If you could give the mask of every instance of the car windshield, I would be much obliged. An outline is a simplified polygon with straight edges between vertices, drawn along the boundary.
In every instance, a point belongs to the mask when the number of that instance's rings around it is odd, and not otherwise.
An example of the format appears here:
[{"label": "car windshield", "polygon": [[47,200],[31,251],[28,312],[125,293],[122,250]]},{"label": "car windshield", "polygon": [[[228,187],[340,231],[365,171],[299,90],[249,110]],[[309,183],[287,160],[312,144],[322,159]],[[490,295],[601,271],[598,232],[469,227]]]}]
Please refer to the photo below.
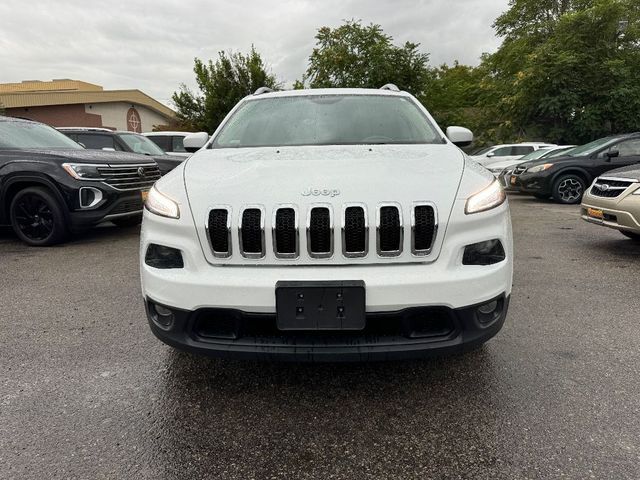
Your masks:
[{"label": "car windshield", "polygon": [[333,95],[312,95],[268,98],[247,101],[235,112],[216,137],[212,148],[227,148],[311,145],[389,144],[416,144],[445,143],[428,119],[413,101],[405,97],[384,95]]},{"label": "car windshield", "polygon": [[556,149],[549,151],[544,155],[539,158],[553,158],[561,156],[570,155],[569,151],[571,151],[576,147],[566,147],[564,148]]},{"label": "car windshield", "polygon": [[519,160],[524,161],[533,160],[541,158],[547,154],[549,150],[545,148],[541,148],[526,155],[520,158]]},{"label": "car windshield", "polygon": [[575,148],[570,151],[568,155],[573,157],[584,156],[588,156],[592,154],[607,144],[618,139],[610,137],[605,137]]},{"label": "car windshield", "polygon": [[490,150],[494,148],[495,147],[486,147],[475,151],[470,155],[476,156],[479,155],[483,155],[490,151]]},{"label": "car windshield", "polygon": [[82,149],[83,147],[66,136],[51,127],[40,123],[21,121],[0,121],[0,149]]},{"label": "car windshield", "polygon": [[164,151],[152,141],[149,138],[136,134],[123,133],[118,136],[133,152],[148,155],[165,155]]}]

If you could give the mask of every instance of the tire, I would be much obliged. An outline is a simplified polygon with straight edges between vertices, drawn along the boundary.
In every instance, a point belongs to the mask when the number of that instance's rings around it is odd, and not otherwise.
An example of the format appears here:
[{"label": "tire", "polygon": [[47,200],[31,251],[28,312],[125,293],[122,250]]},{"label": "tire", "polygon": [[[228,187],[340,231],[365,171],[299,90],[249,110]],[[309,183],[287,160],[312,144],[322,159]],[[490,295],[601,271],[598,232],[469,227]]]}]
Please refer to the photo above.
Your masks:
[{"label": "tire", "polygon": [[49,246],[62,242],[68,237],[69,233],[64,214],[63,208],[49,189],[42,187],[28,187],[18,192],[11,201],[9,209],[9,214],[11,225],[16,235],[25,243],[32,246]]},{"label": "tire", "polygon": [[533,194],[533,195],[536,199],[543,200],[547,200],[549,197],[549,195],[537,194]]},{"label": "tire", "polygon": [[122,218],[113,219],[110,221],[116,225],[116,226],[124,228],[138,226],[142,221],[142,215],[131,215],[133,216],[122,217]]},{"label": "tire", "polygon": [[633,240],[640,242],[640,234],[632,232],[626,231],[621,230],[620,232],[627,237]]},{"label": "tire", "polygon": [[586,183],[582,177],[576,174],[566,174],[561,176],[554,182],[553,189],[553,197],[556,202],[564,204],[575,204],[580,203],[586,188]]}]

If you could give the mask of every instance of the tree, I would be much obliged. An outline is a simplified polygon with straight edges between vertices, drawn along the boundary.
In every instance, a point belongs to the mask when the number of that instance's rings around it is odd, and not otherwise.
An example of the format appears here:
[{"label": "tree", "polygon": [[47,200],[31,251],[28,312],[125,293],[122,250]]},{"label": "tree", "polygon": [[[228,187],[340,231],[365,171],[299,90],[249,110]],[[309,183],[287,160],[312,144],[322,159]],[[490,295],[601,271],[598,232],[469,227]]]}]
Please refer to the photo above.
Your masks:
[{"label": "tree", "polygon": [[378,88],[388,83],[394,83],[401,89],[418,95],[422,93],[430,73],[428,66],[428,54],[419,52],[419,44],[407,42],[402,47],[394,46],[392,37],[384,33],[380,25],[371,24],[364,27],[360,21],[351,20],[334,29],[327,27],[320,28],[316,35],[316,45],[309,58],[309,66],[302,80],[297,82],[295,86],[299,88],[306,84],[313,88],[343,87],[348,88]]},{"label": "tree", "polygon": [[275,89],[281,87],[275,76],[268,72],[260,55],[252,45],[250,52],[246,55],[221,51],[215,63],[210,60],[206,63],[195,57],[194,71],[199,92],[195,93],[183,84],[178,91],[173,94],[172,99],[177,111],[178,120],[185,129],[202,130],[212,133],[237,102],[246,96],[251,94],[259,87],[265,86]]}]

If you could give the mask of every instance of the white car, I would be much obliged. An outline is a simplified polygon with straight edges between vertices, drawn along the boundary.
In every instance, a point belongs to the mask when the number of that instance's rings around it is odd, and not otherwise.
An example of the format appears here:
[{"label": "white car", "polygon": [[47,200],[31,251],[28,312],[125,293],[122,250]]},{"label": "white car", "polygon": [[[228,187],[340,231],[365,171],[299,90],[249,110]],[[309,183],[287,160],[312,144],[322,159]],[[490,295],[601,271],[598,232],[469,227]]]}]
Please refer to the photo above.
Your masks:
[{"label": "white car", "polygon": [[192,153],[188,152],[184,147],[184,138],[190,135],[192,132],[172,131],[159,131],[157,132],[151,132],[143,133],[143,135],[147,137],[160,147],[164,151],[169,154],[178,156],[189,157]]},{"label": "white car", "polygon": [[533,142],[528,143],[508,144],[497,145],[485,148],[473,153],[471,158],[484,166],[488,167],[493,164],[500,162],[507,162],[515,160],[540,149],[556,146],[553,144]]},{"label": "white car", "polygon": [[463,351],[483,344],[500,330],[506,317],[512,286],[512,230],[506,195],[495,178],[456,147],[470,144],[473,133],[461,127],[449,127],[445,136],[426,109],[412,96],[389,84],[381,89],[327,89],[274,92],[263,88],[238,103],[210,139],[187,137],[184,144],[190,148],[204,147],[152,187],[146,200],[140,247],[142,289],[151,331],[166,344],[192,352],[229,357],[307,361],[347,361],[393,359]]}]

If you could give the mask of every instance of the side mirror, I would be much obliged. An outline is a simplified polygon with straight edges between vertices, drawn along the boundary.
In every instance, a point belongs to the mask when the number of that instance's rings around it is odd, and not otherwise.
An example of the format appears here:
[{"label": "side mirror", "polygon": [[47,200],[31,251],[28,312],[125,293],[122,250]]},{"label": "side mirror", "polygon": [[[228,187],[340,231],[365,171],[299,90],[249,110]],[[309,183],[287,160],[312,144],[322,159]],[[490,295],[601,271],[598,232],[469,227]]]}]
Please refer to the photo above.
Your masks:
[{"label": "side mirror", "polygon": [[117,151],[114,148],[110,147],[104,147],[100,150],[107,151]]},{"label": "side mirror", "polygon": [[487,159],[488,158],[491,158],[495,156],[495,152],[490,152],[486,154]]},{"label": "side mirror", "polygon": [[470,145],[473,141],[474,137],[472,132],[468,129],[463,127],[455,126],[451,126],[446,129],[446,135],[448,139],[458,147],[465,147]]},{"label": "side mirror", "polygon": [[184,147],[187,152],[194,153],[205,145],[209,141],[209,136],[207,132],[196,132],[188,135],[184,137],[183,142]]},{"label": "side mirror", "polygon": [[612,157],[613,158],[619,157],[620,153],[619,154],[619,150],[611,150],[607,152],[606,153],[607,161],[611,161]]}]

